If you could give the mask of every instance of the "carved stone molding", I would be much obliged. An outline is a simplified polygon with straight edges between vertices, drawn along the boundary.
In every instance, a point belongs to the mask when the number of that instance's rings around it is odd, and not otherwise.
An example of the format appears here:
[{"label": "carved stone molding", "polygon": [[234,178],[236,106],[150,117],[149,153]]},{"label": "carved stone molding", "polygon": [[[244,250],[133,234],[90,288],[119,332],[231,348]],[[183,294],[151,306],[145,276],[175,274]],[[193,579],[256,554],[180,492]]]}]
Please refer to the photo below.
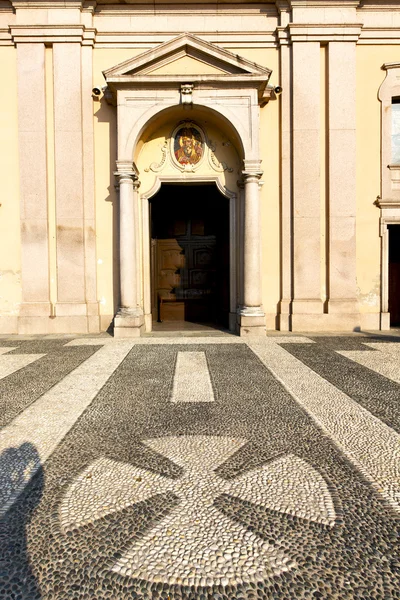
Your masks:
[{"label": "carved stone molding", "polygon": [[46,43],[69,42],[77,42],[84,46],[94,46],[97,31],[96,28],[89,28],[84,25],[79,24],[73,25],[66,24],[64,25],[42,25],[38,26],[34,25],[12,25],[10,28],[11,37],[14,44],[27,43]]},{"label": "carved stone molding", "polygon": [[392,199],[400,202],[400,165],[392,163],[392,149],[391,145],[392,127],[392,98],[400,96],[400,62],[393,62],[391,63],[385,63],[381,68],[386,71],[386,76],[379,89],[378,97],[381,102],[381,183],[381,202],[386,202]]},{"label": "carved stone molding", "polygon": [[168,140],[166,139],[161,149],[162,157],[160,161],[158,162],[152,162],[149,167],[144,169],[146,173],[147,172],[152,171],[156,173],[161,171],[166,163],[167,157],[168,144]]},{"label": "carved stone molding", "polygon": [[215,153],[217,148],[217,144],[208,138],[207,142],[208,154],[209,164],[211,168],[217,172],[221,173],[225,171],[232,173],[234,169],[228,166],[226,162],[222,161],[219,161]]},{"label": "carved stone molding", "polygon": [[184,83],[186,84],[181,84],[180,93],[181,91],[181,103],[184,105],[190,105],[193,103],[193,99],[192,95],[194,87],[194,85],[189,83]]}]

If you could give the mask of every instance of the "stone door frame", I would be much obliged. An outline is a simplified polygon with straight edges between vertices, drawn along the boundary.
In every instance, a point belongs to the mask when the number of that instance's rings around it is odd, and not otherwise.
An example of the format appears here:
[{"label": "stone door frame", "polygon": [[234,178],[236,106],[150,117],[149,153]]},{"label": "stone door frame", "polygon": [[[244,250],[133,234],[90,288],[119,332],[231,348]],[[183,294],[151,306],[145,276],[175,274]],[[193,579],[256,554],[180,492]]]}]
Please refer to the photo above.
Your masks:
[{"label": "stone door frame", "polygon": [[[240,299],[239,262],[239,239],[240,235],[238,214],[239,194],[229,190],[222,185],[218,176],[201,176],[194,174],[190,179],[190,184],[203,184],[214,183],[221,194],[229,200],[229,293],[230,297],[229,326],[230,331],[236,331],[237,325],[237,307]],[[164,183],[184,186],[188,182],[177,176],[157,176],[153,186],[149,191],[140,195],[142,211],[142,243],[143,251],[142,258],[144,321],[146,333],[151,331],[153,317],[152,312],[151,289],[151,255],[150,216],[149,205],[150,199],[156,195]]]}]

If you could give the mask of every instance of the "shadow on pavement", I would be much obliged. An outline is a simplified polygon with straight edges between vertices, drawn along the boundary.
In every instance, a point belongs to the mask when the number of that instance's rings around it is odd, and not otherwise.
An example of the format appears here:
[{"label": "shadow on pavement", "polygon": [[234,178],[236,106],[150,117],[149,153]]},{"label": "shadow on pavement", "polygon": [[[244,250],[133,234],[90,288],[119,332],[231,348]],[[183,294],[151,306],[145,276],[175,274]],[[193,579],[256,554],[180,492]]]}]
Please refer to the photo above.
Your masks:
[{"label": "shadow on pavement", "polygon": [[27,529],[33,512],[40,501],[44,485],[44,475],[37,449],[33,444],[26,442],[20,446],[8,448],[0,456],[0,597],[10,600],[32,600],[41,598],[41,594],[30,564],[27,542]]}]

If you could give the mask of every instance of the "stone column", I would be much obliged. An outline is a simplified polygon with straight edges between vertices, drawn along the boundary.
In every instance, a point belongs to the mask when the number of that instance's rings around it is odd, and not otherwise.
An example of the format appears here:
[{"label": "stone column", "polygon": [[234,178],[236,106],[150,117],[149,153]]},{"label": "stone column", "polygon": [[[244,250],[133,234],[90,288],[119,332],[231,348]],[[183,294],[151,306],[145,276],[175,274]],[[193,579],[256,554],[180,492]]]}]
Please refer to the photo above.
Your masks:
[{"label": "stone column", "polygon": [[244,270],[243,277],[243,305],[239,311],[239,329],[240,335],[264,335],[266,331],[265,314],[262,308],[261,273],[261,217],[259,191],[261,173],[259,161],[245,161],[245,171],[243,171],[244,185],[244,224],[243,247]]},{"label": "stone column", "polygon": [[132,163],[123,161],[117,161],[117,170],[116,175],[119,186],[120,258],[120,308],[114,320],[114,337],[139,337],[144,326],[144,317],[143,310],[138,301],[138,270],[137,239],[139,232],[139,226],[136,208],[139,183],[136,174],[133,169]]}]

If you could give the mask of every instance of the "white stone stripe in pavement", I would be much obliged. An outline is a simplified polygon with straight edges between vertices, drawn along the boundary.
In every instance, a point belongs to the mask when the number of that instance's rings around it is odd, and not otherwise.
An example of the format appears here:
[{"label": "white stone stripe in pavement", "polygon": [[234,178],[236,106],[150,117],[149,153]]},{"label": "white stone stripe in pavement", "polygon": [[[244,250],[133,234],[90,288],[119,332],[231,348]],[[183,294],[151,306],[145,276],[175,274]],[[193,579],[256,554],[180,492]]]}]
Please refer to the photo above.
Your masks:
[{"label": "white stone stripe in pavement", "polygon": [[5,354],[11,351],[17,349],[14,347],[0,347],[0,380],[10,375],[33,362],[39,359],[46,354],[21,354],[17,355],[5,356]]},{"label": "white stone stripe in pavement", "polygon": [[182,402],[212,402],[215,400],[205,353],[203,352],[178,352],[174,377],[171,401],[175,403]]},{"label": "white stone stripe in pavement", "polygon": [[2,355],[9,352],[13,350],[15,350],[19,347],[0,347],[0,355]]},{"label": "white stone stripe in pavement", "polygon": [[[247,340],[233,335],[223,335],[221,336],[214,336],[202,337],[198,336],[194,337],[181,337],[177,336],[173,337],[152,337],[132,338],[131,340],[133,345],[184,345],[203,344],[207,345],[214,344],[245,344]],[[119,339],[109,338],[77,338],[65,344],[65,346],[85,346],[117,344],[119,343]]]},{"label": "white stone stripe in pavement", "polygon": [[[132,338],[132,345],[190,345],[235,344],[246,344],[248,340],[245,338],[237,336],[233,334],[226,334],[218,336],[192,336],[150,337]],[[65,343],[65,346],[90,346],[114,344],[118,344],[120,340],[109,337],[100,337],[98,338],[77,338]],[[316,342],[306,337],[286,335],[288,336],[270,336],[269,341],[278,344],[286,343],[303,344],[307,343],[312,344]]]},{"label": "white stone stripe in pavement", "polygon": [[[0,432],[0,453],[7,457],[6,451],[11,448],[17,449],[25,444],[24,449],[28,443],[35,449],[35,457],[27,469],[24,479],[13,485],[13,474],[4,469],[0,474],[0,516],[8,509],[40,466],[49,458],[58,445],[92,401],[132,348],[131,340],[113,345],[106,345],[85,361],[37,400]],[[4,485],[3,477],[8,477],[8,486]]]},{"label": "white stone stripe in pavement", "polygon": [[370,351],[338,351],[338,353],[351,360],[397,383],[400,383],[400,344],[382,343],[379,344],[365,344],[368,346],[375,349]]},{"label": "white stone stripe in pavement", "polygon": [[395,512],[400,513],[400,436],[393,430],[350,398],[281,347],[270,342],[249,342],[250,347],[272,373],[284,386],[291,395],[306,411],[331,439],[352,464],[371,482],[378,493]]}]

